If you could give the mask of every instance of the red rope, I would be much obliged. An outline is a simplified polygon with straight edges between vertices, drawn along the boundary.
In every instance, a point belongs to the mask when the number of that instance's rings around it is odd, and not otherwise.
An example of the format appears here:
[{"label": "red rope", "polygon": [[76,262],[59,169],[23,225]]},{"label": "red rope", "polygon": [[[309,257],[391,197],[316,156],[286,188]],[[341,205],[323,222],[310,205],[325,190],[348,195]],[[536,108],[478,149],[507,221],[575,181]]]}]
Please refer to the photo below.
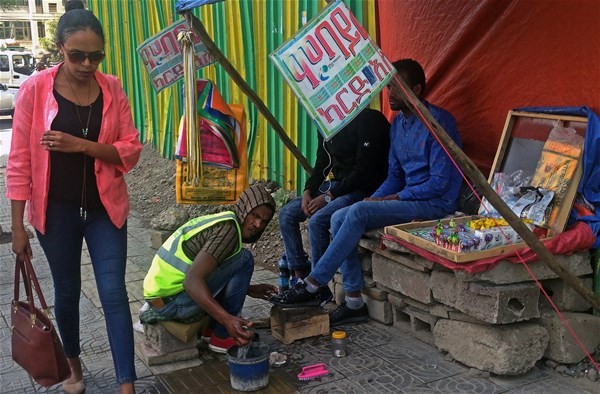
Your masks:
[{"label": "red rope", "polygon": [[[575,332],[566,320],[564,316],[556,306],[541,284],[517,250],[514,245],[502,230],[495,218],[491,217],[508,243],[528,272],[531,277],[539,288],[559,317],[559,318],[565,326],[580,348],[581,348],[596,370],[600,373],[600,367],[580,340]],[[460,168],[452,156],[441,142],[438,136],[434,131],[432,126],[418,107],[411,95],[408,94],[404,86],[399,80],[396,73],[393,77],[409,102],[413,107],[419,117],[440,145],[471,190],[475,196],[483,206],[489,215],[491,213],[481,198]]]}]

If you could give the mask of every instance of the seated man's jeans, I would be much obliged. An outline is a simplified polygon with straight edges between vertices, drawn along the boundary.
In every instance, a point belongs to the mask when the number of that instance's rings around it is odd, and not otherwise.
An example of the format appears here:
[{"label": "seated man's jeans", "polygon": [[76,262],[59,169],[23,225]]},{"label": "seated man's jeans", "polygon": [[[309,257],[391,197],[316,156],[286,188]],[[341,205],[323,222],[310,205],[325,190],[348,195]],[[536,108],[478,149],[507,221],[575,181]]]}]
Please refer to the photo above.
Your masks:
[{"label": "seated man's jeans", "polygon": [[360,260],[357,249],[360,238],[365,231],[408,222],[416,219],[421,220],[427,220],[441,218],[451,213],[437,207],[426,201],[412,201],[391,200],[387,201],[364,201],[358,202],[349,207],[341,209],[333,214],[331,222],[333,238],[330,245],[309,275],[322,286],[326,286],[339,268],[341,272],[345,292],[360,291],[364,286],[364,280]]},{"label": "seated man's jeans", "polygon": [[[307,255],[303,247],[299,223],[306,221],[307,217],[302,210],[302,198],[299,197],[292,200],[280,209],[279,214],[279,225],[285,249],[285,258],[287,261],[288,269],[292,270],[303,269],[310,269],[310,263]],[[359,191],[337,197],[317,211],[309,220],[308,225],[308,231],[310,246],[310,254],[313,265],[319,260],[329,245],[330,241],[330,237],[331,217],[335,212],[356,202],[364,199],[365,194]]]},{"label": "seated man's jeans", "polygon": [[[249,250],[243,248],[239,253],[227,259],[220,264],[215,271],[210,274],[207,279],[207,284],[213,296],[230,315],[238,316],[242,309],[253,272],[254,268],[254,258],[252,254]],[[152,308],[159,314],[169,319],[183,320],[199,314],[207,314],[186,292],[182,292],[169,302],[163,308]],[[225,338],[229,336],[226,330],[220,323],[215,324],[215,335],[220,338]]]}]

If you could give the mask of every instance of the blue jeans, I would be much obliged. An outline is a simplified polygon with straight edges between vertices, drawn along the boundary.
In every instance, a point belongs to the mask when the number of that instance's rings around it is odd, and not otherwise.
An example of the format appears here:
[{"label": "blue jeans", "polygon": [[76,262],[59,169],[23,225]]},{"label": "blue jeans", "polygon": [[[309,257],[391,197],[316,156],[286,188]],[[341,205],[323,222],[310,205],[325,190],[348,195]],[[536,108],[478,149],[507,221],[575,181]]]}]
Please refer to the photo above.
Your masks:
[{"label": "blue jeans", "polygon": [[[254,269],[254,258],[252,254],[249,250],[243,248],[240,252],[224,261],[208,276],[206,281],[212,295],[229,314],[234,316],[238,316],[242,309],[250,282]],[[176,297],[161,308],[152,308],[158,313],[164,317],[171,319],[183,320],[198,315],[207,313],[185,292],[181,292]],[[216,323],[214,331],[217,337],[221,338],[225,338],[229,336],[228,332],[222,324]]]},{"label": "blue jeans", "polygon": [[[307,219],[307,217],[302,210],[302,197],[293,199],[280,209],[279,216],[279,225],[285,249],[285,257],[289,270],[304,269],[308,269],[310,264],[308,257],[303,248],[299,224]],[[337,197],[317,211],[309,220],[308,227],[308,231],[310,247],[310,254],[313,267],[327,249],[330,243],[330,236],[331,218],[334,213],[340,209],[346,207],[364,199],[365,193],[357,191],[338,197]]]},{"label": "blue jeans", "polygon": [[332,217],[332,230],[333,238],[331,243],[310,274],[321,286],[325,286],[333,277],[339,268],[341,272],[345,292],[360,291],[364,286],[364,280],[360,260],[357,249],[360,238],[365,231],[380,228],[386,226],[409,222],[416,219],[423,220],[441,218],[451,213],[434,206],[426,201],[411,201],[392,200],[388,201],[364,201],[358,202],[349,207],[337,211]]},{"label": "blue jeans", "polygon": [[125,276],[127,252],[127,224],[120,229],[115,227],[104,209],[89,210],[86,222],[80,217],[79,206],[55,201],[49,201],[46,213],[46,234],[36,233],[47,258],[53,278],[55,293],[55,313],[57,324],[63,343],[66,356],[72,358],[80,356],[80,319],[79,306],[81,287],[81,265],[82,243],[85,238],[93,266],[98,292],[103,309],[116,376],[118,384],[136,381],[134,361],[134,346],[132,322],[125,282]]}]

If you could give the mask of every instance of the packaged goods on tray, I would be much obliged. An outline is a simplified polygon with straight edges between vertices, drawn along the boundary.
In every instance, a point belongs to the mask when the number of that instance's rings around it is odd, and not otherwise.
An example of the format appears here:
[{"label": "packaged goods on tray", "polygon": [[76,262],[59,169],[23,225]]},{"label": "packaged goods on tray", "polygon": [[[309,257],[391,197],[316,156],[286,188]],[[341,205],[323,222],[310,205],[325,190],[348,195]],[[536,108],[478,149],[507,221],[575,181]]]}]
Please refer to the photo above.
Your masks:
[{"label": "packaged goods on tray", "polygon": [[[506,225],[505,221],[501,219],[497,220],[489,219],[478,219],[470,221],[465,224],[457,224],[451,219],[446,225],[439,221],[436,226],[409,230],[409,233],[441,246],[454,252],[464,253],[484,250],[511,243],[515,244],[521,242],[521,238],[511,226]],[[527,225],[533,229],[533,225],[529,224]]]}]

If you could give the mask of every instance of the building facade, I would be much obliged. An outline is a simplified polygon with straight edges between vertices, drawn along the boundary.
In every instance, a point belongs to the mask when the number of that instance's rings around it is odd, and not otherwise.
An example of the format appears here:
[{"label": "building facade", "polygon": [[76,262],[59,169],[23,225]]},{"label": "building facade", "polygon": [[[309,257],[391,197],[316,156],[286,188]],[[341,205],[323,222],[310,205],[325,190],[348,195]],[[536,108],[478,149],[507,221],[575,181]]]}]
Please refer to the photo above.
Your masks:
[{"label": "building facade", "polygon": [[43,53],[43,49],[40,45],[40,39],[47,36],[45,23],[50,20],[60,17],[64,12],[64,0],[18,0],[12,2],[10,7],[6,9],[0,10],[0,49],[9,46],[18,46],[23,47],[33,52],[36,58],[40,58]]}]

